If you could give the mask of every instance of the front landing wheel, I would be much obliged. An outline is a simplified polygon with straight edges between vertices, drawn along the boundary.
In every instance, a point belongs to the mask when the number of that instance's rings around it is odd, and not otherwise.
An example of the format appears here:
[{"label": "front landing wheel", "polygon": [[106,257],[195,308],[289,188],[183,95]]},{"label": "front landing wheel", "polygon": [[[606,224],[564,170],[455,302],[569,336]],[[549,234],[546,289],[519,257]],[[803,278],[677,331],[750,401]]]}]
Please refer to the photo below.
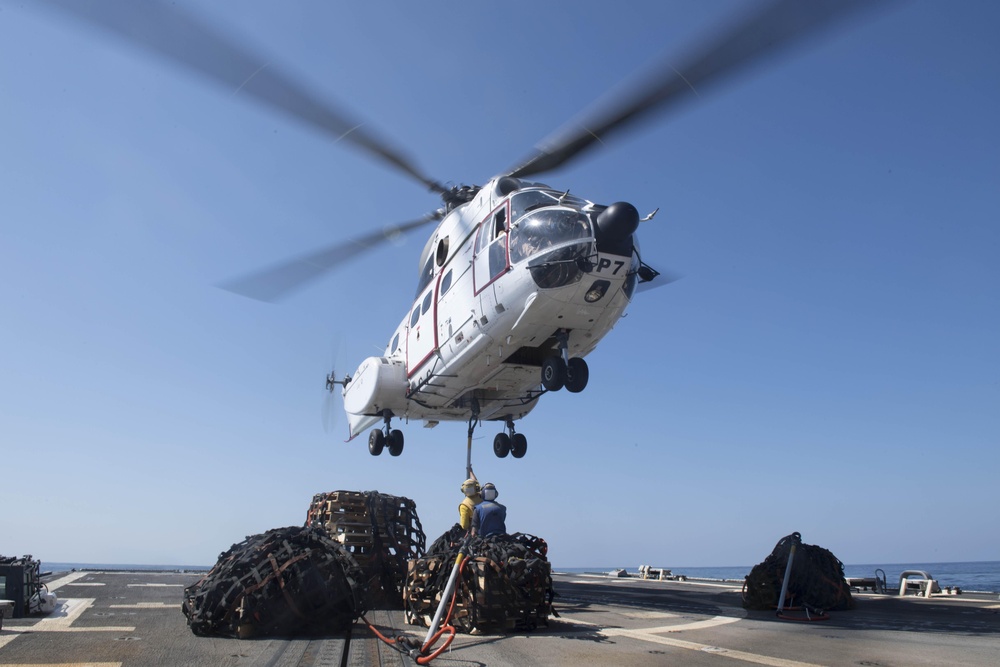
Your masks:
[{"label": "front landing wheel", "polygon": [[511,439],[511,452],[514,457],[520,459],[526,454],[527,444],[526,436],[520,433],[515,433]]},{"label": "front landing wheel", "polygon": [[541,372],[542,383],[545,389],[551,391],[557,391],[563,387],[566,381],[567,369],[564,361],[560,357],[554,356],[549,356],[543,362]]},{"label": "front landing wheel", "polygon": [[506,433],[502,432],[496,435],[493,443],[493,447],[495,455],[500,458],[505,458],[511,450],[511,439]]},{"label": "front landing wheel", "polygon": [[379,429],[375,429],[370,432],[368,447],[371,455],[376,456],[380,455],[383,450],[385,443],[385,437],[383,432]]},{"label": "front landing wheel", "polygon": [[404,445],[404,437],[402,431],[393,429],[390,433],[386,443],[390,456],[397,457],[402,453]]},{"label": "front landing wheel", "polygon": [[570,358],[567,368],[565,386],[568,391],[574,393],[579,393],[587,386],[589,378],[589,369],[584,359],[578,357]]}]

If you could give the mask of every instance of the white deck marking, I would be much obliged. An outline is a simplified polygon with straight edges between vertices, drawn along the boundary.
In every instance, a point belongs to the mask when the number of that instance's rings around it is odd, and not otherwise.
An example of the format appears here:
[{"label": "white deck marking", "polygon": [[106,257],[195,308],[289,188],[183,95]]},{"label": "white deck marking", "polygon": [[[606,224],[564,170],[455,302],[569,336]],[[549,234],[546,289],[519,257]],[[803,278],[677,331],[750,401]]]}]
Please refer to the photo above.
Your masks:
[{"label": "white deck marking", "polygon": [[61,599],[57,608],[46,617],[38,621],[35,625],[30,628],[32,631],[46,629],[59,629],[67,627],[80,617],[86,609],[90,608],[97,599],[91,598],[79,598],[77,599]]},{"label": "white deck marking", "polygon": [[606,629],[598,632],[606,636],[623,636],[669,646],[703,652],[709,652],[719,656],[772,667],[822,667],[814,663],[809,663],[761,655],[710,645],[703,644],[652,634],[647,630],[638,631],[619,629]]},{"label": "white deck marking", "polygon": [[124,626],[71,627],[73,623],[88,609],[94,604],[95,599],[63,599],[57,608],[48,616],[26,629],[31,632],[133,632],[135,627]]},{"label": "white deck marking", "polygon": [[647,619],[674,618],[679,617],[680,614],[668,612],[654,611],[647,611],[645,612],[623,612],[621,615],[627,618],[636,619]]},{"label": "white deck marking", "polygon": [[675,632],[702,629],[737,622],[743,617],[721,616],[716,616],[712,618],[680,625],[672,625],[653,628],[643,628],[641,632],[652,633]]},{"label": "white deck marking", "polygon": [[[746,617],[746,610],[732,607],[732,615],[715,617],[689,623],[640,629],[600,628],[596,632],[607,637],[624,637],[690,650],[711,653],[718,656],[771,667],[820,667],[812,663],[802,662],[741,651],[664,636],[659,633],[673,633],[703,629],[737,622]],[[579,620],[564,613],[561,618],[568,623],[590,626],[600,625],[589,621]]]},{"label": "white deck marking", "polygon": [[126,604],[115,604],[109,605],[110,608],[117,609],[177,609],[181,608],[181,604],[177,603],[151,602],[138,602],[140,603]]},{"label": "white deck marking", "polygon": [[[47,616],[31,626],[22,626],[17,629],[9,629],[0,631],[0,650],[8,644],[22,634],[40,632],[134,632],[135,626],[127,626],[71,627],[72,623],[78,619],[85,611],[93,605],[96,599],[62,599],[56,609]],[[61,665],[65,667],[119,667],[122,663],[51,663]],[[4,667],[18,667],[4,663]],[[32,667],[46,667],[46,665],[35,665]]]},{"label": "white deck marking", "polygon": [[46,586],[50,592],[90,574],[92,574],[87,572],[73,572],[46,584]]},{"label": "white deck marking", "polygon": [[135,584],[127,584],[128,587],[184,587],[184,584],[176,584],[154,583],[137,583]]},{"label": "white deck marking", "polygon": [[46,663],[42,664],[36,663],[24,664],[20,663],[16,664],[9,664],[5,663],[3,667],[120,667],[124,663],[118,662],[74,662],[72,663]]},{"label": "white deck marking", "polygon": [[88,587],[95,587],[104,586],[107,584],[100,582],[71,582],[64,584],[65,586]]}]

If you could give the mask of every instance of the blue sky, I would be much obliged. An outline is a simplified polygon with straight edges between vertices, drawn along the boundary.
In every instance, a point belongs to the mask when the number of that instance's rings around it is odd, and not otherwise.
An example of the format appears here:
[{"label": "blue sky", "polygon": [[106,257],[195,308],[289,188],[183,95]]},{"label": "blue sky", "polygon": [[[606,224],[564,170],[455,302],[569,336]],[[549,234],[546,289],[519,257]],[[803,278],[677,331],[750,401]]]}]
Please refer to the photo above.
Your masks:
[{"label": "blue sky", "polygon": [[[497,460],[491,453],[494,424],[477,429],[473,459],[479,478],[497,483],[510,528],[544,537],[556,566],[752,566],[793,530],[851,564],[997,559],[1000,453],[1000,79],[999,8],[994,2],[900,3],[715,89],[541,180],[601,203],[624,200],[659,215],[640,229],[644,260],[684,278],[642,295],[590,358],[591,384],[583,394],[552,393],[518,427],[530,440],[526,458]],[[406,448],[401,458],[370,457],[363,438],[345,444],[346,418],[323,431],[324,376],[334,364],[341,374],[381,349],[411,303],[422,233],[356,262],[277,305],[254,302],[213,287],[222,280],[437,208],[435,196],[360,153],[48,11],[3,1],[0,16],[0,436],[4,473],[0,552],[52,561],[207,564],[244,536],[303,522],[312,494],[340,489],[378,491],[414,498],[429,542],[455,522],[465,464],[466,425],[404,425]],[[538,142],[615,87],[673,55],[752,3],[690,1],[643,3],[504,3],[219,3],[197,12],[406,150],[426,172],[443,181],[479,184],[516,163]]]}]

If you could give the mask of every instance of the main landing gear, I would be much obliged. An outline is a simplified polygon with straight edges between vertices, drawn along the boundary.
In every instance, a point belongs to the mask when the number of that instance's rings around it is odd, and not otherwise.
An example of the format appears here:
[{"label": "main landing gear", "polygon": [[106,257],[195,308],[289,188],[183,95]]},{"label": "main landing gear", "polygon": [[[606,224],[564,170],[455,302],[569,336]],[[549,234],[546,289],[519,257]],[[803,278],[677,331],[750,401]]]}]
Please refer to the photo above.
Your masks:
[{"label": "main landing gear", "polygon": [[[402,431],[391,428],[392,412],[386,409],[383,413],[384,427],[374,429],[369,433],[368,444],[369,452],[374,456],[379,456],[384,449],[388,449],[390,455],[394,457],[400,456],[403,450],[404,438]],[[513,417],[508,416],[505,420],[505,431],[495,435],[493,446],[494,452],[498,458],[505,458],[508,454],[512,454],[514,458],[523,458],[527,450],[527,439],[523,434],[515,432]],[[479,423],[479,416],[478,403],[474,403],[473,414],[469,421],[468,456],[467,466],[471,468],[471,450],[472,438],[475,426]]]},{"label": "main landing gear", "polygon": [[384,426],[382,429],[374,429],[370,432],[368,445],[370,453],[374,456],[380,455],[383,449],[387,447],[390,455],[396,457],[402,453],[404,445],[404,437],[402,432],[397,429],[391,429],[390,422],[392,414],[388,409],[383,412]]},{"label": "main landing gear", "polygon": [[[527,438],[522,434],[515,432],[514,424],[512,416],[507,416],[505,420],[506,430],[496,435],[493,442],[494,453],[499,458],[504,458],[511,453],[516,458],[521,458],[526,454],[527,446]],[[475,427],[479,421],[479,406],[478,401],[474,401],[472,415],[469,421],[467,466],[471,471],[471,456],[472,440]]]},{"label": "main landing gear", "polygon": [[557,391],[565,387],[570,393],[579,393],[587,386],[589,379],[589,369],[584,359],[577,357],[569,358],[568,353],[568,332],[562,329],[557,335],[560,354],[547,357],[543,361],[541,371],[542,384],[547,391]]},{"label": "main landing gear", "polygon": [[515,432],[513,420],[509,416],[506,422],[506,432],[502,432],[496,435],[493,443],[493,447],[495,455],[500,458],[504,458],[510,453],[516,458],[521,458],[525,455],[527,447],[527,439],[523,434]]}]

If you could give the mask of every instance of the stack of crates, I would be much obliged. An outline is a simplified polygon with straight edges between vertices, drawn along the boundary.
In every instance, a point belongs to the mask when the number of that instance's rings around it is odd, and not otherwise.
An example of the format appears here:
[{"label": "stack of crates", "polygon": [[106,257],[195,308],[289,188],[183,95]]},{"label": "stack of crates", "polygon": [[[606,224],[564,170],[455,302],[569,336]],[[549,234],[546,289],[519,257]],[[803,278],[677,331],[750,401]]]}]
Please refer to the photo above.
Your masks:
[{"label": "stack of crates", "polygon": [[[545,541],[533,536],[516,533],[485,538],[473,538],[469,545],[469,555],[462,562],[460,575],[456,582],[454,606],[450,622],[460,633],[529,631],[546,624],[551,610],[551,567],[545,556]],[[430,626],[457,557],[457,544],[428,556],[410,561],[404,595],[405,621],[412,625]]]},{"label": "stack of crates", "polygon": [[325,528],[331,538],[345,546],[360,563],[364,560],[370,559],[374,548],[373,531],[373,523],[369,515],[365,493],[340,490],[314,496],[307,515],[306,526]]},{"label": "stack of crates", "polygon": [[408,560],[422,556],[426,546],[426,538],[419,520],[414,501],[407,498],[388,495],[373,491],[360,492],[339,490],[315,495],[307,513],[306,526],[324,528],[332,539],[343,545],[355,558],[368,577],[368,586],[373,602],[398,608],[402,606],[402,593]]}]

